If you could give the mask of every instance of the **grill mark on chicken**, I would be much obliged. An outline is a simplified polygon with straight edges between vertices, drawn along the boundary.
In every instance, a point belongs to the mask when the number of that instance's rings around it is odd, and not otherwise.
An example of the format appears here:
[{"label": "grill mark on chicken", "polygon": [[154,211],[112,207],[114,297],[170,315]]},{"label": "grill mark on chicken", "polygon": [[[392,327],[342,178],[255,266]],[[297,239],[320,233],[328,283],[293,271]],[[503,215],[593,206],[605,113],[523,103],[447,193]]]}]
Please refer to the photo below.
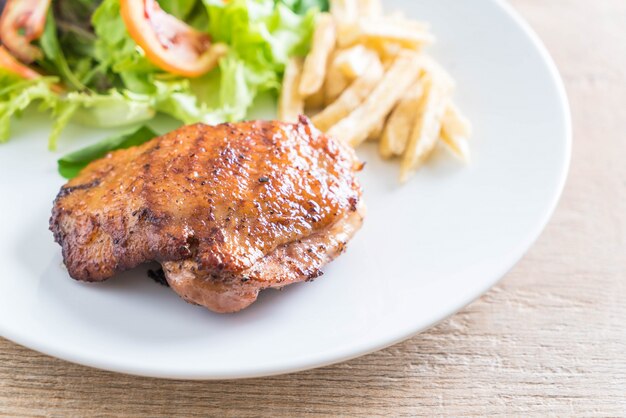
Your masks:
[{"label": "grill mark on chicken", "polygon": [[57,195],[57,199],[64,197],[73,192],[77,190],[83,190],[91,188],[99,185],[101,180],[97,179],[85,184],[80,184],[75,186],[67,187],[62,187]]},{"label": "grill mark on chicken", "polygon": [[118,272],[152,260],[161,262],[170,286],[185,299],[219,312],[230,312],[243,308],[256,299],[259,290],[318,277],[323,266],[343,251],[346,243],[361,224],[363,216],[361,193],[355,174],[361,167],[351,149],[322,134],[305,117],[295,124],[272,122],[250,122],[212,126],[198,124],[184,127],[137,147],[113,152],[89,165],[63,188],[55,200],[50,225],[57,242],[61,245],[65,263],[72,278],[87,281],[105,280]]}]

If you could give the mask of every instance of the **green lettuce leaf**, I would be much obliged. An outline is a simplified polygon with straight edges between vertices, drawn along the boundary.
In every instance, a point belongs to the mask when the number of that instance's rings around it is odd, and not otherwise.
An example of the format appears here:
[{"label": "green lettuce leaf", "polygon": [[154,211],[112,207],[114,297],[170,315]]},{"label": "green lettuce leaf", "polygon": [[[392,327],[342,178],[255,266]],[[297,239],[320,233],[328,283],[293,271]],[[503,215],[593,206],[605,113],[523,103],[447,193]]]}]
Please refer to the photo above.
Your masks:
[{"label": "green lettuce leaf", "polygon": [[149,94],[155,92],[152,83],[152,75],[159,70],[146,58],[144,53],[130,36],[120,14],[120,7],[119,0],[104,0],[94,13],[92,17],[92,22],[97,39],[95,43],[94,54],[99,64],[99,71],[113,75],[114,87],[122,87],[137,93]]},{"label": "green lettuce leaf", "polygon": [[54,109],[57,104],[58,96],[51,89],[51,85],[58,80],[54,77],[44,77],[34,80],[25,80],[17,77],[12,74],[5,71],[0,68],[0,143],[5,142],[10,138],[10,125],[12,116],[19,116],[31,103],[40,102],[43,109]]},{"label": "green lettuce leaf", "polygon": [[101,158],[113,150],[124,149],[143,144],[158,135],[148,127],[142,126],[120,135],[107,138],[94,144],[64,156],[57,161],[58,165],[58,172],[65,178],[69,179],[75,177],[87,165],[92,161]]},{"label": "green lettuce leaf", "polygon": [[307,52],[314,26],[315,10],[311,10],[304,16],[299,15],[284,4],[266,0],[233,0],[225,3],[221,0],[204,0],[209,16],[209,33],[215,41],[223,42],[231,46],[228,55],[220,61],[220,71],[221,75],[218,107],[229,121],[235,121],[243,119],[257,94],[269,91],[274,92],[279,91],[282,74],[289,57],[293,55],[302,55]]},{"label": "green lettuce leaf", "polygon": [[[209,103],[215,95],[215,90],[210,93],[208,97],[203,97],[208,101],[203,101],[202,97],[192,90],[192,84],[189,79],[174,81],[155,81],[155,86],[157,91],[155,95],[155,106],[156,110],[177,119],[186,124],[198,122],[203,122],[209,124],[216,124],[224,121],[225,117],[220,109],[214,110],[210,109]],[[199,83],[205,88],[212,83],[212,77],[203,77]]]},{"label": "green lettuce leaf", "polygon": [[74,73],[70,67],[62,50],[57,35],[57,28],[53,14],[49,11],[46,21],[44,31],[39,41],[39,43],[44,53],[45,59],[40,64],[50,72],[55,72],[59,74],[63,82],[75,89],[84,89],[86,87],[78,77]]},{"label": "green lettuce leaf", "polygon": [[76,110],[73,116],[73,120],[84,125],[96,127],[116,127],[139,123],[153,118],[156,114],[154,98],[150,95],[145,95],[132,92],[128,90],[112,90],[106,94],[95,94],[76,92],[69,93],[63,102],[77,104]]},{"label": "green lettuce leaf", "polygon": [[70,102],[59,102],[54,110],[54,121],[48,141],[48,148],[51,150],[56,150],[58,139],[62,131],[69,122],[76,111],[79,105],[78,103]]}]

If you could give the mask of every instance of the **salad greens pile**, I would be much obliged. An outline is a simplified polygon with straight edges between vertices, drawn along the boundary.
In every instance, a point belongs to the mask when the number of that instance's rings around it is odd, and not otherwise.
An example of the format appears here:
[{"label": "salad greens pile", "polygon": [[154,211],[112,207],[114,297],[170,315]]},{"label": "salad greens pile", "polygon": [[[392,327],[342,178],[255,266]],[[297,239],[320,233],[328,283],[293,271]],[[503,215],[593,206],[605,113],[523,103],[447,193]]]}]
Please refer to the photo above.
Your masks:
[{"label": "salad greens pile", "polygon": [[70,120],[96,127],[137,126],[151,119],[158,113],[167,114],[184,123],[202,122],[211,123],[242,120],[258,93],[278,91],[288,57],[307,54],[317,12],[329,8],[326,0],[158,0],[161,8],[197,30],[209,34],[213,42],[220,42],[228,45],[228,52],[220,61],[217,68],[198,78],[187,78],[167,72],[153,65],[130,35],[120,14],[120,0],[54,0],[48,13],[43,34],[35,43],[43,53],[34,63],[36,69],[46,76],[30,80],[21,78],[0,67],[0,143],[10,138],[10,120],[34,102],[53,113],[54,123],[49,142],[50,149],[54,149],[60,133]]}]

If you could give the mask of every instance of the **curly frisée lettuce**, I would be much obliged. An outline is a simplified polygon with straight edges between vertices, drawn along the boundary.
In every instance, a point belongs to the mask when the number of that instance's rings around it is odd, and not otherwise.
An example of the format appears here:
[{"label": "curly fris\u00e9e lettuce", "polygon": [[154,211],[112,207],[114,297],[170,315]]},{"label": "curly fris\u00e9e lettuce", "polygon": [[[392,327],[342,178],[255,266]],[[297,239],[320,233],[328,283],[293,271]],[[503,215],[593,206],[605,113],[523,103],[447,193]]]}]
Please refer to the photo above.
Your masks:
[{"label": "curly fris\u00e9e lettuce", "polygon": [[10,125],[12,116],[18,116],[32,103],[39,102],[43,109],[56,109],[58,101],[57,95],[53,92],[52,85],[58,80],[54,77],[43,77],[29,80],[23,79],[0,68],[0,143],[5,142],[10,138]]},{"label": "curly fris\u00e9e lettuce", "polygon": [[[49,145],[54,149],[59,134],[70,120],[95,127],[136,125],[152,119],[158,113],[167,114],[183,123],[236,121],[245,118],[252,103],[260,93],[278,91],[288,57],[307,54],[317,12],[328,7],[327,0],[158,0],[161,8],[195,29],[209,35],[212,42],[225,44],[228,49],[216,68],[201,77],[187,78],[170,73],[155,66],[133,39],[120,14],[120,0],[58,0],[52,3],[42,36],[35,43],[44,54],[33,64],[39,73],[51,75],[32,80],[24,80],[0,69],[0,142],[10,138],[9,125],[12,117],[17,116],[32,102],[39,102],[45,108],[51,110],[54,120]],[[55,82],[64,88],[59,94],[54,92]]]}]

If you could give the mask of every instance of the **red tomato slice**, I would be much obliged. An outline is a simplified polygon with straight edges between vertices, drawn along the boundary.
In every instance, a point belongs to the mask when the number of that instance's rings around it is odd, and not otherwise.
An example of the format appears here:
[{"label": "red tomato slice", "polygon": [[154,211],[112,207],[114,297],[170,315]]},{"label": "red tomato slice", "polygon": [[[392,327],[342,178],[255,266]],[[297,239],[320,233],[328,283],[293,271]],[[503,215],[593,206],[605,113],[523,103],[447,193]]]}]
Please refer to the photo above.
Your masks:
[{"label": "red tomato slice", "polygon": [[41,57],[41,51],[35,46],[30,43],[39,38],[43,32],[47,14],[51,0],[8,0],[6,4],[0,20],[0,38],[2,42],[11,53],[22,61],[28,63],[32,62]]},{"label": "red tomato slice", "polygon": [[215,67],[219,58],[225,51],[221,48],[213,48],[209,36],[194,29],[161,9],[156,0],[120,0],[121,14],[127,29],[131,36],[144,51],[148,59],[158,67],[171,73],[188,77],[195,77],[203,75]]},{"label": "red tomato slice", "polygon": [[[20,62],[10,54],[4,46],[0,45],[0,68],[5,70],[22,78],[30,80],[41,77],[43,75]],[[63,87],[57,84],[52,84],[50,89],[59,94],[65,91]]]},{"label": "red tomato slice", "polygon": [[34,79],[42,76],[41,74],[30,68],[22,64],[11,55],[4,47],[0,45],[0,67],[16,75],[25,79]]}]

